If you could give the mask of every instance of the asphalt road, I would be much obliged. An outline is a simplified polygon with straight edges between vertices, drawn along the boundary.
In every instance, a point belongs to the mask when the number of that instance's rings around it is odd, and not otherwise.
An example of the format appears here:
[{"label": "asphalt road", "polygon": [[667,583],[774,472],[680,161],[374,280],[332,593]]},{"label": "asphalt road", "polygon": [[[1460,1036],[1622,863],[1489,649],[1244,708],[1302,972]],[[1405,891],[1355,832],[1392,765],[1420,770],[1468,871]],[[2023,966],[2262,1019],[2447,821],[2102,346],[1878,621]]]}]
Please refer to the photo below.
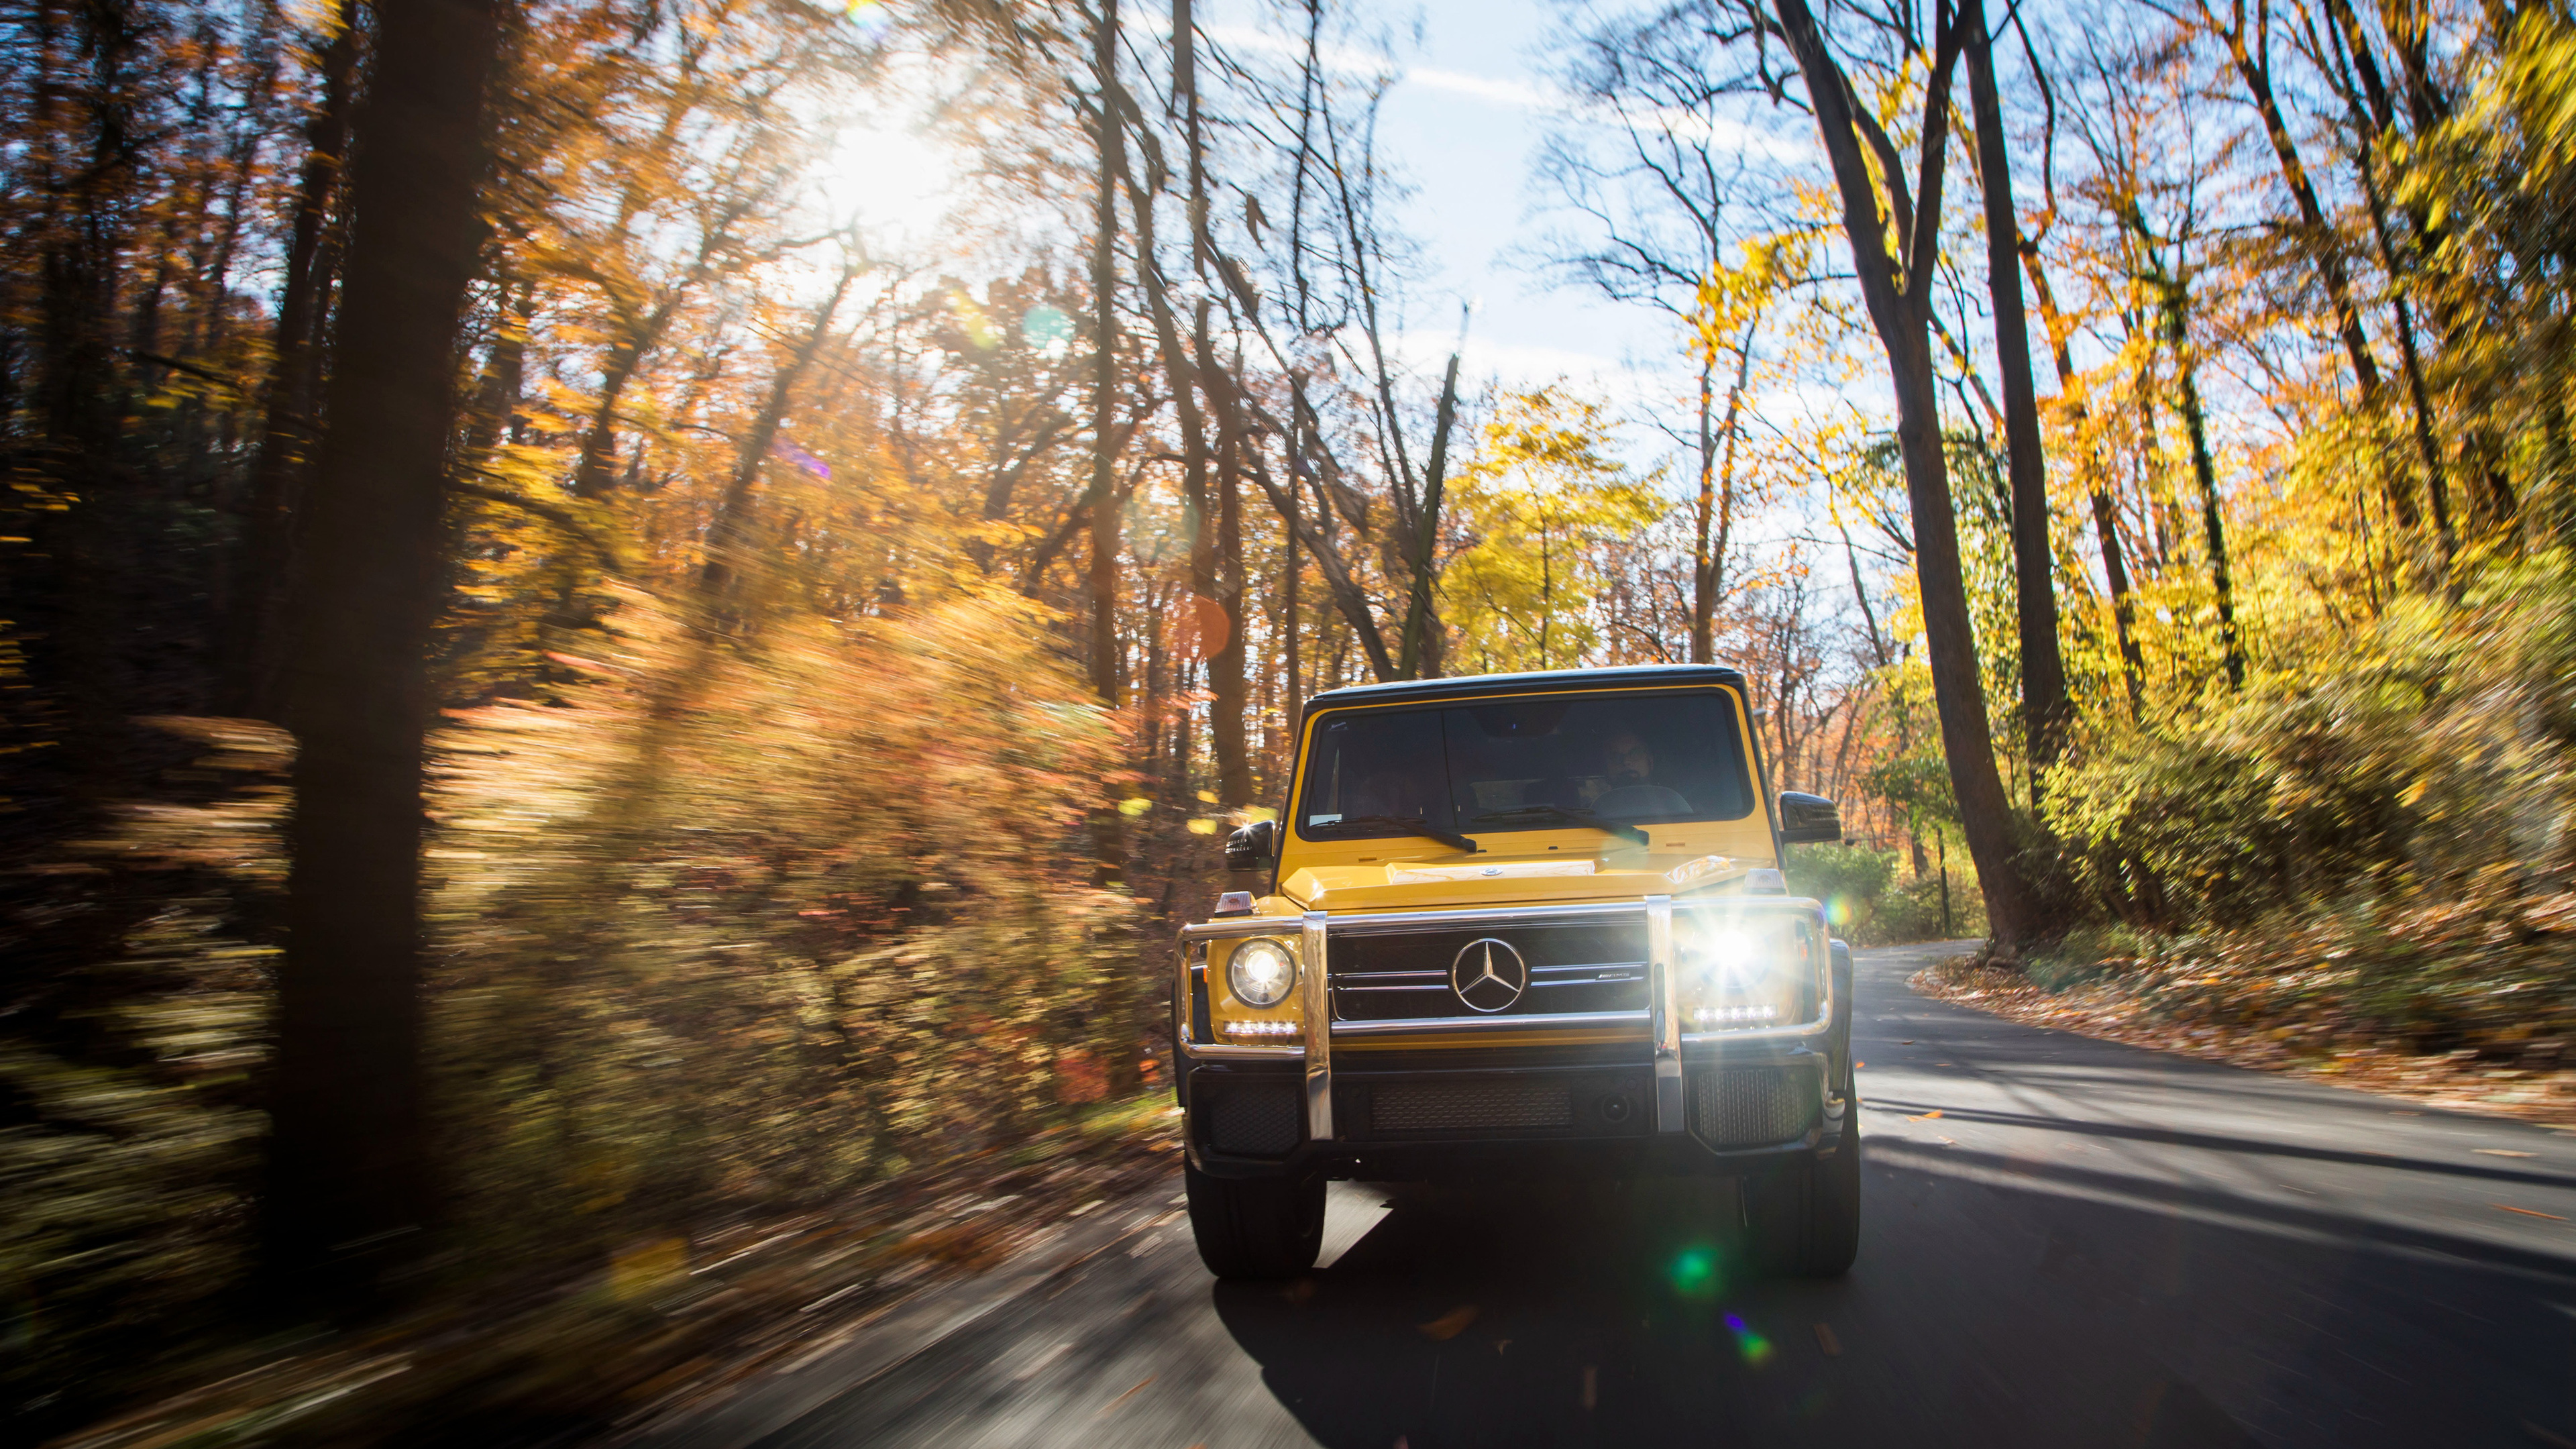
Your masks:
[{"label": "asphalt road", "polygon": [[1860,952],[1857,1036],[1866,1145],[1863,1250],[1850,1277],[1830,1284],[1764,1281],[1742,1275],[1725,1188],[1578,1189],[1541,1184],[1473,1191],[1335,1185],[1323,1266],[1290,1288],[1218,1286],[1194,1257],[1177,1184],[1088,1214],[1019,1260],[833,1338],[721,1405],[647,1436],[658,1446],[1321,1445],[1366,1449],[1556,1444],[2576,1446],[2576,1137],[2023,1026],[1915,996],[1903,981],[1936,950]]}]

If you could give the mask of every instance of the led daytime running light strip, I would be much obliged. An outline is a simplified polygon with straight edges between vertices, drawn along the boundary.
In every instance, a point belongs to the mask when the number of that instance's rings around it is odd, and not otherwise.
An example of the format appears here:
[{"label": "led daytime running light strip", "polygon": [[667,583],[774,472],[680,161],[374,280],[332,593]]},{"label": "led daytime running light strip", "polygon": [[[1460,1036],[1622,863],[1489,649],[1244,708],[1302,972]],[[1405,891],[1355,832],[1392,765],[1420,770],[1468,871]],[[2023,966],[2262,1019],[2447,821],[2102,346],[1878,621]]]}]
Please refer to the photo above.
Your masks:
[{"label": "led daytime running light strip", "polygon": [[1289,1037],[1301,1034],[1301,1024],[1295,1021],[1283,1020],[1240,1020],[1220,1022],[1220,1030],[1228,1035],[1243,1036]]},{"label": "led daytime running light strip", "polygon": [[1698,1008],[1693,1012],[1694,1020],[1702,1026],[1714,1024],[1740,1025],[1760,1021],[1769,1021],[1778,1018],[1778,1009],[1772,1005],[1750,1005],[1720,1008]]}]

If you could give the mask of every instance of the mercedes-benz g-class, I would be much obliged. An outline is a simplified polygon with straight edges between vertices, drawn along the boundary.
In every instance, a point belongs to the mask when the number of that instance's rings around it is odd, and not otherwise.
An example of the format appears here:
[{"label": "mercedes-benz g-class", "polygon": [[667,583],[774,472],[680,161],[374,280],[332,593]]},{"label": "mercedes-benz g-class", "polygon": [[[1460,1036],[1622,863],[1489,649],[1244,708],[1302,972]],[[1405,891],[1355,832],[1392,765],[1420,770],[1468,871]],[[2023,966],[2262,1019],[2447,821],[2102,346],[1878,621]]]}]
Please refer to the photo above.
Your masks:
[{"label": "mercedes-benz g-class", "polygon": [[1319,1252],[1326,1180],[1399,1181],[1498,1176],[1735,1176],[1751,1238],[1780,1266],[1802,1275],[1840,1275],[1857,1250],[1860,1184],[1849,955],[1817,902],[1787,893],[1783,846],[1840,838],[1837,806],[1811,794],[1770,795],[1742,676],[1723,666],[1655,666],[1381,684],[1337,690],[1309,700],[1298,722],[1291,789],[1279,818],[1238,829],[1226,843],[1229,868],[1268,871],[1267,890],[1226,893],[1212,919],[1182,929],[1171,996],[1190,1217],[1204,1262],[1221,1277],[1280,1277],[1307,1271]]}]

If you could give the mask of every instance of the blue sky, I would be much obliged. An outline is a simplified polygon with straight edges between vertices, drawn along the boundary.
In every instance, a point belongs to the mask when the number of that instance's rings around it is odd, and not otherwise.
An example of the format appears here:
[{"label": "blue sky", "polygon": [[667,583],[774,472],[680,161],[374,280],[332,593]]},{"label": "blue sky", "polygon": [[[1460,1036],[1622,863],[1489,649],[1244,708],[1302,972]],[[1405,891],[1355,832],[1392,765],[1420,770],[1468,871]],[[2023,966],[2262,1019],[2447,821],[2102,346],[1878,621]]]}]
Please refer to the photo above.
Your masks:
[{"label": "blue sky", "polygon": [[[1542,59],[1567,31],[1558,9],[1542,0],[1435,0],[1419,7],[1421,44],[1398,47],[1406,71],[1383,112],[1382,149],[1416,191],[1402,212],[1403,225],[1423,249],[1424,274],[1413,311],[1422,336],[1408,351],[1443,355],[1454,333],[1457,298],[1477,300],[1468,353],[1470,376],[1540,384],[1563,374],[1612,394],[1630,409],[1685,385],[1684,366],[1668,320],[1646,308],[1609,304],[1572,289],[1551,288],[1502,258],[1507,249],[1535,237],[1542,219],[1532,214],[1531,161],[1550,126],[1563,124]],[[1646,377],[1624,372],[1630,362],[1645,364]]]},{"label": "blue sky", "polygon": [[[1381,112],[1380,155],[1413,191],[1392,218],[1420,251],[1400,352],[1432,386],[1455,338],[1461,301],[1475,301],[1464,381],[1471,390],[1492,382],[1529,387],[1566,377],[1634,419],[1677,402],[1693,383],[1668,320],[1650,309],[1606,303],[1578,290],[1553,288],[1505,258],[1512,247],[1534,240],[1546,220],[1532,211],[1531,163],[1550,127],[1568,124],[1545,72],[1550,47],[1567,29],[1555,0],[1432,0],[1363,17],[1361,29],[1386,31],[1401,74]],[[840,137],[825,206],[835,215],[859,212],[876,241],[898,251],[937,247],[958,159],[921,130],[918,117],[849,127]],[[1267,0],[1200,0],[1200,24],[1223,43],[1243,44],[1261,30],[1276,47],[1294,26],[1294,13]],[[1633,466],[1648,467],[1670,444],[1646,427],[1632,426],[1624,450]],[[1158,5],[1131,2],[1125,23],[1142,30],[1166,23]]]}]

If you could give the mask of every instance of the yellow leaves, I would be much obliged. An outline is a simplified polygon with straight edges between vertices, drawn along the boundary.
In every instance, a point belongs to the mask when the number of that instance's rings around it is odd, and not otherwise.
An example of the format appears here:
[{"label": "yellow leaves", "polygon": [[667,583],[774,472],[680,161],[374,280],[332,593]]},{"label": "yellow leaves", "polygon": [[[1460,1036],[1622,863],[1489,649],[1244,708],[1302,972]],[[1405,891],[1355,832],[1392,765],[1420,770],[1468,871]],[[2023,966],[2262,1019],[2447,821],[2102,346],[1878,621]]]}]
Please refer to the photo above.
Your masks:
[{"label": "yellow leaves", "polygon": [[1692,321],[1696,331],[1695,346],[1704,359],[1738,355],[1750,345],[1750,333],[1759,327],[1786,292],[1809,281],[1818,234],[1812,227],[1746,239],[1740,245],[1740,262],[1715,264],[1699,284]]},{"label": "yellow leaves", "polygon": [[1502,396],[1486,429],[1478,455],[1458,478],[1450,513],[1475,542],[1452,558],[1440,582],[1444,613],[1463,635],[1464,658],[1484,670],[1566,667],[1588,656],[1599,640],[1590,605],[1603,580],[1608,550],[1652,526],[1663,513],[1663,501],[1608,456],[1613,425],[1604,406],[1560,386]]}]

